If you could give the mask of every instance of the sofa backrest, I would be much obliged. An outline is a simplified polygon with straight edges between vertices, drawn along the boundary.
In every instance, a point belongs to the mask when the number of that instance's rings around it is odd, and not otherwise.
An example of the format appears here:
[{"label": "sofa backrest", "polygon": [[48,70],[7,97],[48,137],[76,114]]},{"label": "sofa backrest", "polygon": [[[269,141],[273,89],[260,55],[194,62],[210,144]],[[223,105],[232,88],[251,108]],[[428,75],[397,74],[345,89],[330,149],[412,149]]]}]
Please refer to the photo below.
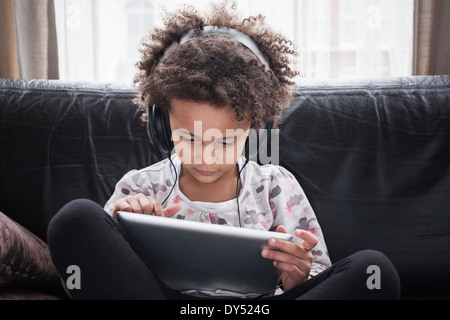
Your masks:
[{"label": "sofa backrest", "polygon": [[[450,76],[436,77],[418,77],[352,81],[302,82],[289,109],[285,111],[280,126],[280,163],[296,176],[309,198],[324,232],[331,260],[336,261],[360,249],[374,249],[382,251],[392,260],[400,274],[404,295],[450,294]],[[149,138],[145,127],[140,120],[141,110],[131,102],[135,94],[130,88],[98,83],[73,83],[38,80],[0,80],[0,210],[45,240],[48,222],[59,209],[74,198],[89,198],[102,205],[108,200],[118,180],[129,170],[145,167],[162,159],[162,155]]]},{"label": "sofa backrest", "polygon": [[291,108],[284,115],[280,146],[280,164],[292,171],[303,186],[321,224],[332,261],[336,261],[356,251],[364,249],[374,249],[382,251],[392,260],[400,273],[404,294],[433,293],[444,292],[450,296],[450,76],[386,79],[371,81],[335,81],[308,83],[297,93]]},{"label": "sofa backrest", "polygon": [[74,199],[82,198],[91,199],[103,205],[109,199],[118,180],[131,169],[145,167],[162,159],[157,150],[148,140],[146,128],[140,120],[141,109],[132,103],[135,93],[129,88],[109,84],[93,83],[73,83],[37,80],[30,81],[20,80],[0,80],[0,210],[26,227],[45,241],[48,223],[61,207]]}]

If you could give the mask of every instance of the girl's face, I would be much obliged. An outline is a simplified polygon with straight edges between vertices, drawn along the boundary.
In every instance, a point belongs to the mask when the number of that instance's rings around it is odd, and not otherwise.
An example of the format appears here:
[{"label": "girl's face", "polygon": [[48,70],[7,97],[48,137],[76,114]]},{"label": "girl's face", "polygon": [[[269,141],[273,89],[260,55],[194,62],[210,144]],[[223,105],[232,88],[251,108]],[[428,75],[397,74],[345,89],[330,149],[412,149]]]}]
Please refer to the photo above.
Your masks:
[{"label": "girl's face", "polygon": [[170,99],[171,107],[169,114],[173,140],[175,149],[183,164],[183,168],[194,178],[198,181],[204,183],[212,183],[222,177],[235,175],[237,161],[241,155],[251,126],[251,122],[248,118],[240,122],[236,120],[236,114],[233,110],[221,107],[221,108],[204,103],[198,103],[184,100]]}]

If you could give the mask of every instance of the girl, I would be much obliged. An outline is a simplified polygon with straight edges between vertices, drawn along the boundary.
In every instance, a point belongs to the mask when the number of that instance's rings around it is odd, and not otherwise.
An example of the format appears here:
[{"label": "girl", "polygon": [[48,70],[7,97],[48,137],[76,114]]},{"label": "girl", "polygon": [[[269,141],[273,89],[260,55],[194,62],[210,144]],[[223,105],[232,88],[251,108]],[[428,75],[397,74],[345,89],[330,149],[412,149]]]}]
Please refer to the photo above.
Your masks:
[{"label": "girl", "polygon": [[[87,200],[74,201],[62,209],[49,224],[48,241],[54,262],[63,277],[67,277],[66,270],[69,265],[78,265],[82,271],[82,289],[69,291],[72,298],[173,299],[216,296],[215,292],[177,292],[168,287],[152,274],[140,257],[140,253],[131,250],[130,240],[113,218],[118,211],[123,211],[210,223],[291,233],[295,241],[289,242],[271,239],[269,245],[280,250],[262,250],[261,254],[264,258],[273,260],[275,267],[281,270],[282,294],[276,297],[285,299],[375,297],[389,298],[398,296],[398,278],[388,259],[378,252],[365,251],[331,265],[321,228],[304,192],[292,174],[283,168],[275,165],[259,165],[240,156],[250,131],[260,129],[267,123],[277,123],[283,109],[289,106],[293,83],[291,79],[298,75],[291,68],[292,57],[296,55],[291,42],[267,27],[262,16],[241,19],[233,6],[230,10],[226,4],[213,5],[208,18],[201,17],[191,6],[167,16],[164,28],[155,30],[144,44],[136,82],[140,95],[136,101],[144,108],[143,121],[147,121],[154,105],[168,117],[176,152],[162,161],[144,169],[131,171],[119,181],[111,198],[103,208]],[[366,285],[367,276],[366,271],[371,264],[382,268],[383,290],[369,290]]]}]

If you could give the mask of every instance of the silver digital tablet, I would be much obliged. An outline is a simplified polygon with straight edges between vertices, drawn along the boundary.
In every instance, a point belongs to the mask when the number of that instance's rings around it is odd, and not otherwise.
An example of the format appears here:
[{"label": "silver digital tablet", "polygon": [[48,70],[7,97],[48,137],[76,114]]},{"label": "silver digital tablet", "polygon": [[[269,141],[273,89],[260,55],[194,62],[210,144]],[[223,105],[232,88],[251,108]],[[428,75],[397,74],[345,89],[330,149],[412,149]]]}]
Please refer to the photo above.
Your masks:
[{"label": "silver digital tablet", "polygon": [[244,294],[266,294],[276,289],[279,281],[279,270],[274,267],[273,261],[262,257],[260,252],[265,248],[269,248],[268,239],[275,238],[291,241],[293,237],[289,234],[226,226],[125,212],[117,212],[117,220],[135,241],[145,256],[146,263],[155,275],[173,289],[181,291],[195,290],[200,291],[228,291]]}]

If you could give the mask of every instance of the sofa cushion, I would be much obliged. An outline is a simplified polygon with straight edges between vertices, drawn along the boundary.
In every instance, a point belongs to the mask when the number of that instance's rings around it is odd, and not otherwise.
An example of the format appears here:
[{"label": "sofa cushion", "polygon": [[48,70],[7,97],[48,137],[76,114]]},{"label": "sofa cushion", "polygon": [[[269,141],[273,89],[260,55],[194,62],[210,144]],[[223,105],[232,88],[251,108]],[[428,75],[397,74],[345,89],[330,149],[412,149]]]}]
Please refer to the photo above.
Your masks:
[{"label": "sofa cushion", "polygon": [[47,245],[41,240],[25,228],[14,221],[1,212],[0,213],[0,288],[6,286],[35,286],[56,287],[60,285],[59,275],[51,260],[50,254]]}]

